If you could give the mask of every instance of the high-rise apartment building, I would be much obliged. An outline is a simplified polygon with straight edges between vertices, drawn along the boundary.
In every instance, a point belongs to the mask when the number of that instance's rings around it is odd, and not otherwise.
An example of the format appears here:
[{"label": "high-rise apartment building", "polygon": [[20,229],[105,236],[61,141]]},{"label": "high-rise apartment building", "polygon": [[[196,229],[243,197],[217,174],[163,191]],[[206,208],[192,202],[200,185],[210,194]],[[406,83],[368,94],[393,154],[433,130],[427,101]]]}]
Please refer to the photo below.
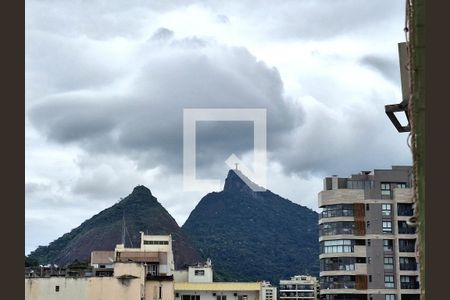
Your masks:
[{"label": "high-rise apartment building", "polygon": [[408,221],[414,214],[412,182],[412,168],[404,166],[393,166],[392,169],[384,170],[364,171],[348,178],[328,177],[324,179],[324,189],[319,194],[319,207],[323,209],[319,220],[320,262],[320,290],[321,298],[331,300],[419,300],[419,271],[416,255],[417,234],[415,228],[408,225]]}]

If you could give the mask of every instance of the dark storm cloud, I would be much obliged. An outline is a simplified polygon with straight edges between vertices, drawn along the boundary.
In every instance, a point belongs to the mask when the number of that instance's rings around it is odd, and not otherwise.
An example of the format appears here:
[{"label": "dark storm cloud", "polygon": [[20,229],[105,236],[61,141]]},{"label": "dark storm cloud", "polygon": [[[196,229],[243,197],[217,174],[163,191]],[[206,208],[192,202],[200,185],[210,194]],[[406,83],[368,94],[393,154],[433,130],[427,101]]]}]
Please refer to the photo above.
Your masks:
[{"label": "dark storm cloud", "polygon": [[298,174],[305,176],[328,176],[332,174],[350,175],[363,169],[390,168],[392,162],[399,164],[410,164],[411,160],[406,143],[406,135],[399,135],[390,123],[383,111],[383,100],[387,96],[374,92],[359,103],[355,103],[337,111],[330,110],[317,107],[308,110],[308,114],[305,121],[307,125],[297,130],[284,144],[292,143],[290,147],[282,148],[278,153],[278,157],[283,163],[286,172]]},{"label": "dark storm cloud", "polygon": [[[257,60],[244,48],[232,48],[209,42],[194,37],[178,40],[167,37],[167,31],[159,29],[156,35],[165,31],[166,45],[162,47],[159,39],[157,48],[152,40],[143,45],[140,51],[147,54],[135,67],[134,80],[127,88],[128,92],[119,96],[108,96],[100,92],[90,93],[74,93],[55,95],[29,107],[30,121],[50,139],[59,143],[75,143],[92,153],[113,153],[129,156],[138,161],[141,168],[146,168],[164,165],[179,172],[182,165],[182,117],[184,108],[267,108],[269,144],[272,151],[279,146],[278,139],[301,124],[302,118],[302,108],[284,96],[283,85],[278,71]],[[235,126],[230,137],[230,131],[222,130],[212,121],[202,127],[202,139],[199,145],[203,150],[202,165],[209,166],[218,157],[225,159],[232,153],[243,153],[253,150],[253,145],[242,141],[248,139],[252,140],[247,131]]]},{"label": "dark storm cloud", "polygon": [[374,55],[368,55],[363,57],[360,61],[363,65],[368,66],[379,72],[387,79],[395,83],[396,84],[400,84],[400,72],[398,60],[394,60],[390,58],[383,57]]},{"label": "dark storm cloud", "polygon": [[[410,163],[410,154],[406,144],[406,135],[398,134],[384,114],[384,105],[392,102],[400,93],[400,87],[387,80],[395,75],[388,61],[396,62],[396,44],[403,39],[404,1],[318,0],[273,1],[269,0],[217,1],[212,0],[138,1],[26,0],[26,58],[26,245],[27,252],[58,237],[130,193],[137,184],[147,185],[181,225],[206,191],[191,193],[183,191],[180,173],[182,155],[182,108],[268,108],[269,188],[301,204],[317,209],[316,197],[323,177],[332,174],[346,176],[361,169],[388,167],[392,164]],[[198,127],[197,156],[198,178],[223,179],[228,168],[223,161],[232,152],[250,162],[253,132],[250,124],[227,124],[223,122],[202,122]]]}]

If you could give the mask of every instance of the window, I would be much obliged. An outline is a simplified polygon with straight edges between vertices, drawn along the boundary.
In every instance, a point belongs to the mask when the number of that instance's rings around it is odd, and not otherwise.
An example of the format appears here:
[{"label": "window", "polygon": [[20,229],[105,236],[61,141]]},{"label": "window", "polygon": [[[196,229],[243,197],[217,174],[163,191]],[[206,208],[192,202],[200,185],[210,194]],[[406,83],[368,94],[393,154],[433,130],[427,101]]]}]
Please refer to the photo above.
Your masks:
[{"label": "window", "polygon": [[226,300],[226,295],[217,295],[216,300]]},{"label": "window", "polygon": [[195,270],[194,272],[195,276],[204,276],[205,274],[205,270]]},{"label": "window", "polygon": [[324,276],[320,277],[320,285],[321,289],[354,289],[356,286],[356,276],[350,275],[337,275],[335,276]]},{"label": "window", "polygon": [[384,257],[384,269],[388,270],[392,270],[394,267],[394,262],[393,257]]},{"label": "window", "polygon": [[371,257],[367,257],[368,263],[369,264],[371,264]]},{"label": "window", "polygon": [[324,223],[319,225],[319,233],[321,236],[330,235],[348,234],[352,234],[354,233],[355,223],[352,221],[343,221],[339,222],[334,222]]},{"label": "window", "polygon": [[397,188],[403,188],[401,189],[407,188],[407,187],[406,183],[397,183],[397,187],[396,185]]},{"label": "window", "polygon": [[417,263],[415,258],[413,257],[399,257],[399,262],[400,270],[417,270]]},{"label": "window", "polygon": [[398,216],[413,216],[414,212],[413,205],[408,203],[399,203],[398,202],[397,207]]},{"label": "window", "polygon": [[182,295],[182,300],[200,300],[200,295]]},{"label": "window", "polygon": [[369,282],[372,282],[372,275],[369,275]]},{"label": "window", "polygon": [[366,210],[369,211],[370,209],[370,205],[368,204],[366,204]]},{"label": "window", "polygon": [[383,241],[384,251],[393,251],[393,240],[384,239]]},{"label": "window", "polygon": [[167,245],[170,243],[167,241],[158,241],[148,240],[144,240],[144,245]]},{"label": "window", "polygon": [[401,234],[412,234],[416,233],[416,229],[413,227],[408,226],[407,222],[405,221],[398,221],[398,233]]},{"label": "window", "polygon": [[382,215],[385,216],[391,216],[392,206],[391,204],[382,204]]},{"label": "window", "polygon": [[[355,270],[355,263],[365,263],[366,258],[344,257],[334,257],[330,258],[326,258],[320,259],[320,271],[351,271]],[[298,287],[303,287],[299,285],[298,284],[297,289],[306,289],[304,288],[300,288]]]},{"label": "window", "polygon": [[402,252],[415,252],[415,239],[399,239],[399,251]]},{"label": "window", "polygon": [[349,253],[353,252],[353,248],[354,242],[351,240],[331,240],[329,241],[325,241],[321,242],[321,253]]},{"label": "window", "polygon": [[147,273],[152,276],[157,276],[158,274],[158,265],[156,264],[149,264],[147,267]]},{"label": "window", "polygon": [[370,226],[370,221],[368,221],[366,223],[368,229]]},{"label": "window", "polygon": [[387,288],[394,288],[394,276],[390,275],[386,275],[384,276],[385,286]]},{"label": "window", "polygon": [[55,285],[55,292],[59,292],[60,288],[61,287],[57,285],[56,287]]},{"label": "window", "polygon": [[397,295],[394,294],[386,294],[385,296],[385,300],[395,300],[395,296]]},{"label": "window", "polygon": [[383,233],[392,233],[392,222],[390,221],[383,221],[382,224]]},{"label": "window", "polygon": [[324,218],[336,217],[345,216],[353,216],[354,212],[353,211],[353,205],[351,204],[338,204],[334,205],[331,205],[324,207],[323,212],[322,210],[321,217]]},{"label": "window", "polygon": [[239,295],[238,298],[238,300],[247,300],[248,298],[248,296],[246,295]]},{"label": "window", "polygon": [[384,196],[390,196],[391,194],[391,188],[390,183],[381,183],[381,195]]},{"label": "window", "polygon": [[371,246],[371,240],[369,238],[367,241],[367,245],[370,246]]},{"label": "window", "polygon": [[371,180],[348,180],[347,183],[347,188],[350,189],[372,189],[373,187],[373,181]]}]

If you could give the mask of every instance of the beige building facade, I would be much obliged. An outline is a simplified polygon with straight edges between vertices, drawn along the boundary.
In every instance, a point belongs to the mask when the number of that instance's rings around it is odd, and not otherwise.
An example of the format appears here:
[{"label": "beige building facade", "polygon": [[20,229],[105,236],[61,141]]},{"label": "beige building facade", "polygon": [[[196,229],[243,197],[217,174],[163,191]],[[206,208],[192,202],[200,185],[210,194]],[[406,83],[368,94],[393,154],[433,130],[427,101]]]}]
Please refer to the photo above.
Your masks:
[{"label": "beige building facade", "polygon": [[114,251],[94,251],[91,256],[92,276],[70,277],[34,277],[25,279],[25,300],[155,300],[276,300],[276,291],[267,282],[214,282],[212,265],[209,259],[203,264],[189,266],[187,270],[174,270],[174,262],[171,236],[153,236],[141,234],[141,243],[140,248],[127,248],[121,244],[117,245]]},{"label": "beige building facade", "polygon": [[280,293],[280,300],[308,300],[318,299],[319,294],[318,293],[319,289],[318,288],[319,284],[317,278],[312,276],[306,275],[297,275],[288,280],[280,280],[280,287],[279,285]]},{"label": "beige building facade", "polygon": [[[99,252],[91,254],[91,264],[94,269],[93,274],[101,274],[101,276],[79,277],[61,277],[25,278],[25,300],[51,300],[55,299],[74,300],[160,300],[174,300],[174,284],[173,275],[174,267],[171,236],[152,236],[141,234],[141,248],[126,248],[122,245],[117,245],[114,252]],[[112,269],[112,274],[100,271]],[[112,258],[113,264],[108,263]]]}]

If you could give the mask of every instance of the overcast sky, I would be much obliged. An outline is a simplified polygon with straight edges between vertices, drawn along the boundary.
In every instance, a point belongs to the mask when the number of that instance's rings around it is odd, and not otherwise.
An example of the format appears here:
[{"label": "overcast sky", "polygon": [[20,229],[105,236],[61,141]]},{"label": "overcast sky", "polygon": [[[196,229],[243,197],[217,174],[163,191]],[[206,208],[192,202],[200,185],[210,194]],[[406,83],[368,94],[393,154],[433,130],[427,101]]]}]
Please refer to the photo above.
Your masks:
[{"label": "overcast sky", "polygon": [[[411,156],[406,143],[407,134],[398,134],[384,112],[384,105],[401,102],[397,43],[404,41],[404,0],[359,0],[231,1],[64,1],[26,0],[26,253],[48,243],[129,194],[135,185],[146,185],[181,226],[197,203],[208,191],[184,192],[182,186],[182,108],[267,108],[269,174],[268,188],[285,198],[317,210],[317,193],[322,189],[322,177],[335,174],[346,176],[364,170],[411,164]],[[248,163],[252,160],[253,128],[251,123],[203,122],[197,126],[198,177],[224,180],[228,169],[224,161],[233,152]]]}]

